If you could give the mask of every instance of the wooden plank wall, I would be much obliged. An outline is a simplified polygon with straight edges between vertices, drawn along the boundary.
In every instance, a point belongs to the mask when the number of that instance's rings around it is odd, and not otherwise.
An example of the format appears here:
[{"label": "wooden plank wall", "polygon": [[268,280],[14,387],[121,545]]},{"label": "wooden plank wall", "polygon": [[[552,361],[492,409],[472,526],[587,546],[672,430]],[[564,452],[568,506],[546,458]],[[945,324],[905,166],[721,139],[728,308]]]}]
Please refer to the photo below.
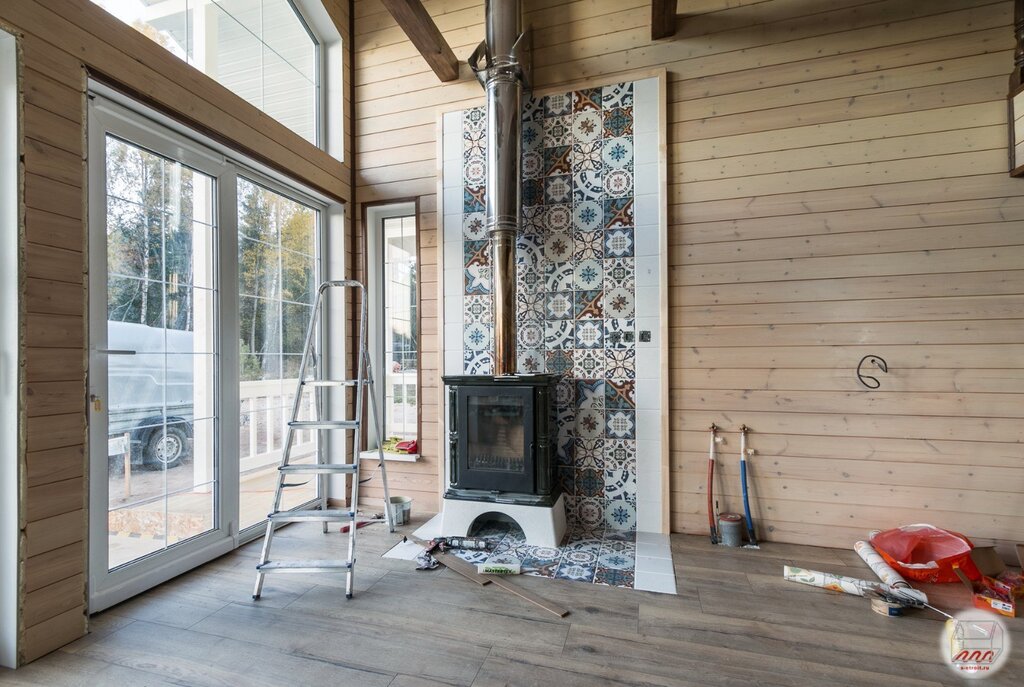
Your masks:
[{"label": "wooden plank wall", "polygon": [[[0,21],[19,37],[22,61],[24,192],[24,264],[22,376],[25,389],[23,465],[22,544],[20,662],[28,662],[84,634],[86,627],[86,549],[87,465],[85,448],[86,414],[86,190],[85,103],[86,69],[144,98],[156,106],[319,189],[344,201],[349,196],[350,169],[86,0],[35,0],[0,4]],[[346,42],[349,26],[349,4],[338,0],[328,5]],[[346,95],[346,115],[352,110]]]},{"label": "wooden plank wall", "polygon": [[[672,529],[705,532],[706,429],[713,421],[726,429],[723,508],[737,508],[737,427],[752,426],[754,486],[760,526],[770,540],[846,547],[871,528],[926,521],[1004,543],[1024,533],[1024,395],[1024,314],[1020,301],[1024,288],[1024,182],[1006,177],[1006,93],[1012,58],[1012,3],[1008,0],[834,0],[686,0],[678,5],[686,14],[674,39],[650,42],[650,4],[642,0],[526,0],[527,19],[534,27],[535,82],[539,88],[661,66],[669,71],[669,185],[671,304]],[[395,479],[395,490],[436,504],[437,453],[436,196],[436,108],[479,103],[481,91],[464,70],[461,82],[441,86],[377,0],[355,0],[357,202],[418,195],[421,205],[425,347],[424,463]],[[482,1],[428,0],[424,3],[461,60],[482,37]],[[882,355],[891,367],[878,391],[866,392],[854,378],[857,362],[866,354]]]}]

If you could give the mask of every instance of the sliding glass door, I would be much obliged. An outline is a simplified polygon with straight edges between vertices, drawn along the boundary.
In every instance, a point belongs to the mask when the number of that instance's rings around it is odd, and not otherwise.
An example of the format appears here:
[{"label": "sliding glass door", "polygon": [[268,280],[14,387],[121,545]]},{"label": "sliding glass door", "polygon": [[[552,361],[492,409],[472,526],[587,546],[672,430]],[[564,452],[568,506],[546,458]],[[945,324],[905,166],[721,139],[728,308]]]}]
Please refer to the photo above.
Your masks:
[{"label": "sliding glass door", "polygon": [[[100,610],[233,548],[264,519],[269,509],[311,307],[320,276],[319,245],[322,207],[309,198],[135,112],[99,97],[90,102],[89,432],[90,460],[90,610]],[[285,507],[298,507],[318,499],[317,479],[288,491]],[[294,446],[299,461],[314,461],[320,449],[314,433],[300,433]]]}]

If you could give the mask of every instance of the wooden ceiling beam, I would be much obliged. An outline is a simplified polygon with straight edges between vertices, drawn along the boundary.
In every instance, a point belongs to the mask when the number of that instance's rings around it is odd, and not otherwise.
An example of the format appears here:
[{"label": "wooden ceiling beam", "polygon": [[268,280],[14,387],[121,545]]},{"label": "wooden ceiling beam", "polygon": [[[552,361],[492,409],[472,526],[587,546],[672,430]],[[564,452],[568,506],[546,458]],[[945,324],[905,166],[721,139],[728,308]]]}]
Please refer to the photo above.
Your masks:
[{"label": "wooden ceiling beam", "polygon": [[441,33],[420,0],[382,0],[383,4],[435,73],[442,82],[457,80],[459,75],[459,65],[457,59]]},{"label": "wooden ceiling beam", "polygon": [[671,37],[675,35],[677,28],[677,23],[676,0],[652,0],[652,9],[651,34],[652,40],[657,40]]}]

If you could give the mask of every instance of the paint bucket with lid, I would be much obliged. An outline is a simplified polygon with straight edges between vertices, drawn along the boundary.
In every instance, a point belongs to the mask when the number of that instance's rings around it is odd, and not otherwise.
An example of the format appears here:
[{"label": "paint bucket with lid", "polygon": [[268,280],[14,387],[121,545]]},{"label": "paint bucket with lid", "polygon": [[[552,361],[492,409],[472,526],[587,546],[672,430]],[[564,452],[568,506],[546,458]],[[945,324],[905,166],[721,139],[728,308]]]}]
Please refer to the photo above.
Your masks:
[{"label": "paint bucket with lid", "polygon": [[733,513],[722,513],[719,517],[719,532],[721,544],[728,547],[742,547],[743,518],[741,515]]}]

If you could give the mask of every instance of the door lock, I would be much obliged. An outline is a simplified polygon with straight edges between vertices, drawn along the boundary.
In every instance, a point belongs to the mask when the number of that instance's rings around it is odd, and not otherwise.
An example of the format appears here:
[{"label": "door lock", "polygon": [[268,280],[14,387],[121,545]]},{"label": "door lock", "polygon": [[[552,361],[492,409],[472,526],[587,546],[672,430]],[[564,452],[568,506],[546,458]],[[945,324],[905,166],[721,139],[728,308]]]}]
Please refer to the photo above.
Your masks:
[{"label": "door lock", "polygon": [[102,412],[102,401],[96,394],[90,394],[90,400],[92,404],[92,408],[94,412]]}]

